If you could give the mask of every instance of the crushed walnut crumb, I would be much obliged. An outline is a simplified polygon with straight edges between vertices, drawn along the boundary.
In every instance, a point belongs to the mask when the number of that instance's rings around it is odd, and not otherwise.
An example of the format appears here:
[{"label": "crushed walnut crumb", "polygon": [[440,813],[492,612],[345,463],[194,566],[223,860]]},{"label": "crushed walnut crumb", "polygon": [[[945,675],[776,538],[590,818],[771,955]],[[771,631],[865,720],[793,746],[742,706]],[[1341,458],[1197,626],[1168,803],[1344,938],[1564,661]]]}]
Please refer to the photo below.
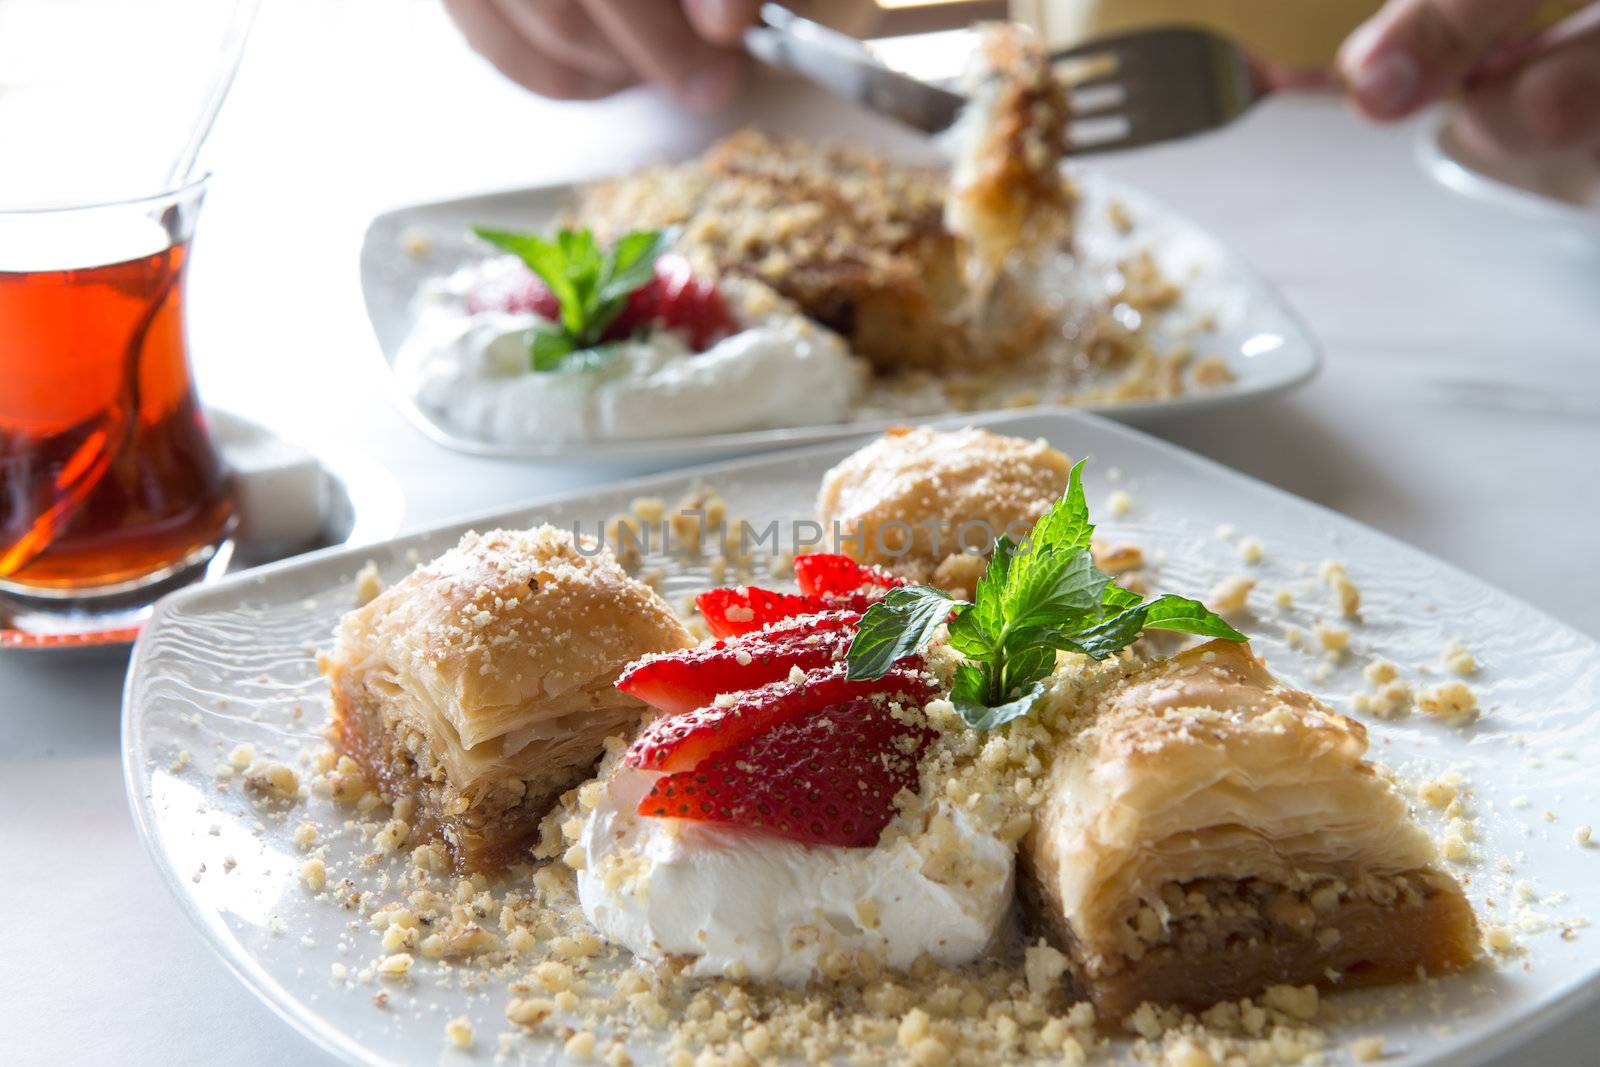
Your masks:
[{"label": "crushed walnut crumb", "polygon": [[1415,707],[1424,713],[1454,725],[1464,725],[1473,721],[1478,717],[1479,711],[1476,694],[1465,683],[1458,681],[1447,681],[1431,689],[1416,692]]},{"label": "crushed walnut crumb", "polygon": [[1207,599],[1207,605],[1214,611],[1222,615],[1239,614],[1248,610],[1248,596],[1257,584],[1256,580],[1240,575],[1234,575],[1224,580],[1213,588]]},{"label": "crushed walnut crumb", "polygon": [[375,561],[368,559],[358,571],[354,580],[354,589],[355,605],[360,608],[375,599],[383,592],[383,585],[379,569]]}]

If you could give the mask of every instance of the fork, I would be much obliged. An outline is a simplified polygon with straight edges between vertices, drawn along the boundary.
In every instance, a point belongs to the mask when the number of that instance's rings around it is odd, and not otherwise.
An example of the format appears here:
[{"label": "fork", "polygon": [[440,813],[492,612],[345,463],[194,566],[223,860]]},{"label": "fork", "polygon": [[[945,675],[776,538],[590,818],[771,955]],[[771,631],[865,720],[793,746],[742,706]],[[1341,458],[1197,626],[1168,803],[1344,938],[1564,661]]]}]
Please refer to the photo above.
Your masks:
[{"label": "fork", "polygon": [[[1184,26],[1143,30],[1099,39],[1049,54],[1052,66],[1072,89],[1073,118],[1070,130],[1070,153],[1081,154],[1136,147],[1181,138],[1224,126],[1243,114],[1263,93],[1242,50],[1233,42],[1204,30]],[[763,4],[760,24],[745,33],[746,48],[760,60],[798,74],[869,109],[932,135],[948,129],[968,100],[952,88],[915,79],[885,66],[861,41],[796,15],[779,4]]]}]

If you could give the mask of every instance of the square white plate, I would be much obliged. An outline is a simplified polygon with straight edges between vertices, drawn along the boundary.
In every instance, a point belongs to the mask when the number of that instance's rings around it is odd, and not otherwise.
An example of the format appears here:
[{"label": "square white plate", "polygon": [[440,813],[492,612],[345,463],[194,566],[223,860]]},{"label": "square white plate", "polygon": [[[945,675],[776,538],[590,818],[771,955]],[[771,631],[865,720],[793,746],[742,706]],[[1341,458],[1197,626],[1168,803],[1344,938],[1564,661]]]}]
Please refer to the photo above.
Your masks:
[{"label": "square white plate", "polygon": [[[1397,1000],[1384,991],[1333,996],[1335,1004],[1391,1004],[1387,1017],[1333,1031],[1334,1044],[1381,1032],[1391,1053],[1386,1065],[1480,1063],[1600,996],[1600,931],[1584,929],[1583,917],[1600,915],[1600,849],[1575,841],[1577,825],[1600,822],[1600,646],[1503,593],[1369,529],[1140,433],[1076,412],[1056,410],[980,420],[1002,432],[1045,439],[1073,456],[1088,456],[1087,488],[1104,537],[1142,545],[1159,587],[1202,594],[1225,576],[1244,572],[1259,579],[1244,626],[1277,671],[1348,711],[1367,662],[1381,655],[1421,686],[1446,680],[1440,657],[1449,639],[1459,638],[1483,665],[1471,682],[1485,711],[1479,723],[1462,730],[1416,714],[1390,723],[1367,718],[1376,757],[1417,782],[1453,769],[1463,774],[1475,825],[1474,862],[1459,867],[1483,924],[1512,926],[1523,954]],[[734,514],[755,522],[809,518],[820,474],[852,448],[840,443],[658,476],[493,513],[364,549],[328,551],[176,594],[163,602],[136,647],[127,683],[123,723],[127,785],[135,820],[163,877],[212,946],[262,999],[314,1040],[353,1063],[379,1064],[445,1061],[443,1021],[464,1012],[484,1036],[503,1028],[504,982],[470,994],[426,980],[440,964],[418,961],[425,980],[413,991],[394,987],[385,1012],[369,1003],[375,987],[331,981],[334,963],[356,971],[383,953],[369,932],[347,933],[353,913],[307,896],[296,875],[302,857],[289,838],[301,817],[337,827],[343,817],[315,796],[285,820],[264,819],[236,785],[220,789],[213,775],[237,743],[282,760],[315,741],[324,722],[326,688],[313,663],[339,616],[353,606],[352,575],[371,557],[391,582],[474,527],[580,522],[587,533],[642,493],[674,499],[699,483],[716,487]],[[1353,627],[1350,659],[1323,680],[1313,680],[1318,658],[1289,648],[1286,635],[1338,615],[1316,569],[1325,558],[1341,560],[1363,592],[1362,623]],[[512,1051],[530,1063],[559,1060],[560,1044],[528,1038]],[[343,832],[327,839],[334,859],[353,859],[369,848]],[[1266,557],[1253,567],[1241,563],[1236,542],[1246,535],[1261,539]],[[1114,488],[1131,494],[1132,510],[1118,520],[1103,505]],[[1273,592],[1293,589],[1296,608],[1275,609]],[[1238,527],[1232,541],[1218,537],[1219,523]],[[180,752],[190,753],[188,768],[173,770]],[[1432,831],[1443,832],[1439,818],[1424,810]]]},{"label": "square white plate", "polygon": [[[1184,294],[1153,336],[1165,348],[1188,343],[1198,356],[1221,355],[1236,378],[1231,383],[1166,399],[1086,407],[1133,424],[1174,413],[1225,407],[1279,394],[1308,381],[1320,365],[1319,347],[1308,328],[1276,289],[1228,246],[1154,198],[1093,171],[1072,172],[1082,194],[1077,243],[1087,271],[1108,272],[1134,251],[1149,248],[1167,277],[1181,283]],[[475,224],[542,231],[554,228],[573,204],[575,186],[559,185],[481,195],[399,208],[377,216],[368,227],[359,259],[365,307],[387,366],[391,366],[413,323],[413,300],[424,282],[486,257],[486,250],[469,232]],[[514,446],[466,437],[438,424],[390,377],[392,399],[427,436],[446,446],[472,454],[528,458],[615,458],[649,456],[665,465],[833,440],[882,429],[889,421],[877,420],[654,440]],[[1121,235],[1110,223],[1106,206],[1119,201],[1133,222],[1132,231]],[[420,237],[430,250],[419,257],[405,248]],[[1191,334],[1194,324],[1209,316],[1214,327]]]}]

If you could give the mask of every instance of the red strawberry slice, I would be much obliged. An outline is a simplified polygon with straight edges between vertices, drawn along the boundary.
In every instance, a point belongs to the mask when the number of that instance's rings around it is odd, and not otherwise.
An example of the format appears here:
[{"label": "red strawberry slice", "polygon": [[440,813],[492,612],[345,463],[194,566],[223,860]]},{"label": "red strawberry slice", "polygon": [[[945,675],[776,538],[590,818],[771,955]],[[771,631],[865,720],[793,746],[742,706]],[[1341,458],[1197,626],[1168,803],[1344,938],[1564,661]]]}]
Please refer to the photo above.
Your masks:
[{"label": "red strawberry slice", "polygon": [[719,640],[707,646],[653,656],[632,665],[615,683],[620,689],[669,714],[687,712],[711,703],[718,694],[737,692],[787,678],[795,667],[807,672],[841,660],[851,644],[860,615],[851,611],[797,617],[745,637]]},{"label": "red strawberry slice", "polygon": [[827,553],[816,553],[795,557],[793,564],[796,580],[802,593],[818,595],[840,595],[868,591],[864,587],[876,587],[885,590],[906,584],[906,580],[898,577],[880,568],[861,564],[847,556]]},{"label": "red strawberry slice", "polygon": [[654,323],[682,332],[695,351],[703,351],[738,328],[713,282],[694,276],[687,260],[673,252],[658,257],[655,266],[655,277],[645,286],[631,294],[627,305],[606,331],[606,339],[619,339],[631,336],[647,325]]},{"label": "red strawberry slice", "polygon": [[922,662],[909,658],[879,679],[848,681],[841,665],[812,670],[800,681],[779,680],[686,713],[664,716],[649,723],[624,756],[626,765],[649,770],[690,771],[711,755],[727,750],[798,716],[860,698],[893,693],[920,704],[930,698],[935,690],[929,679],[918,671]]},{"label": "red strawberry slice", "polygon": [[874,846],[895,813],[894,799],[900,790],[918,788],[918,759],[932,735],[930,730],[900,721],[883,698],[859,698],[798,716],[707,758],[697,768],[660,777],[638,806],[637,814],[727,824],[763,831],[809,844],[857,847]]},{"label": "red strawberry slice", "polygon": [[467,295],[466,302],[467,309],[472,315],[488,311],[502,311],[516,313],[532,313],[551,321],[559,319],[560,303],[541,280],[529,270],[521,269],[518,273],[506,279],[488,283]]},{"label": "red strawberry slice", "polygon": [[821,596],[780,592],[751,586],[713,589],[697,596],[696,604],[713,636],[726,637],[752,633],[788,618],[838,611],[862,613],[881,596],[881,592]]},{"label": "red strawberry slice", "polygon": [[718,637],[729,637],[755,632],[769,624],[800,615],[810,615],[828,611],[835,606],[818,597],[772,591],[757,586],[713,589],[697,595],[696,604],[712,634]]}]

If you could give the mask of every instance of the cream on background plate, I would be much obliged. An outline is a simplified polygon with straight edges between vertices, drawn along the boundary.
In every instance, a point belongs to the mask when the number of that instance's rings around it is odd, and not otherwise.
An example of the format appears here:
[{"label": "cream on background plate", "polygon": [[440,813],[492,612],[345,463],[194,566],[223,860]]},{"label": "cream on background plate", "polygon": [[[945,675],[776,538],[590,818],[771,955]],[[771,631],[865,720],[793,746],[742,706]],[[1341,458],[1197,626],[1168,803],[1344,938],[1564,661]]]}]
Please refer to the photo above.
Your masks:
[{"label": "cream on background plate", "polygon": [[[1152,335],[1172,346],[1189,345],[1197,358],[1214,355],[1224,359],[1235,381],[1165,399],[1085,407],[1134,424],[1174,413],[1213,409],[1263,399],[1303,384],[1315,374],[1321,359],[1318,342],[1280,293],[1234,251],[1171,208],[1136,189],[1090,171],[1072,171],[1081,195],[1077,241],[1090,270],[1101,270],[1139,250],[1149,248],[1165,275],[1184,290],[1176,309],[1165,316],[1176,336]],[[468,233],[473,225],[544,231],[553,229],[573,202],[574,186],[554,185],[402,207],[377,216],[367,228],[359,266],[365,306],[386,364],[391,368],[414,322],[414,299],[424,284],[493,253]],[[424,433],[441,444],[471,454],[527,458],[622,458],[646,456],[665,465],[839,439],[881,429],[895,420],[866,418],[846,423],[655,439],[514,445],[463,436],[440,423],[422,409],[390,374],[391,398]],[[1133,229],[1123,235],[1108,221],[1107,205],[1114,200],[1127,210]],[[1192,325],[1208,317],[1215,326],[1195,333]]]},{"label": "cream on background plate", "polygon": [[[1387,1008],[1359,1023],[1329,1029],[1330,1063],[1347,1062],[1350,1041],[1375,1034],[1385,1039],[1387,1065],[1483,1063],[1600,997],[1600,861],[1600,847],[1579,842],[1579,826],[1600,823],[1600,646],[1520,602],[1383,535],[1157,440],[1092,416],[1056,409],[973,420],[1001,433],[1044,438],[1070,455],[1089,458],[1085,485],[1103,537],[1142,545],[1159,588],[1202,592],[1238,574],[1259,580],[1241,622],[1274,671],[1364,722],[1372,732],[1372,754],[1412,784],[1459,772],[1475,829],[1468,863],[1455,864],[1485,928],[1501,928],[1517,949],[1479,972],[1414,988],[1329,995],[1332,1004]],[[363,549],[329,551],[176,594],[162,602],[135,650],[126,688],[123,729],[127,786],[136,822],[163,877],[209,943],[261,999],[318,1044],[353,1064],[464,1063],[443,1034],[446,1020],[466,1014],[478,1035],[477,1060],[496,1056],[508,994],[503,978],[472,988],[436,980],[443,964],[418,958],[411,981],[356,980],[384,951],[357,913],[311,896],[297,875],[304,856],[291,837],[302,818],[336,829],[348,815],[314,794],[283,817],[265,817],[234,779],[216,776],[239,744],[287,764],[315,748],[326,713],[326,688],[314,664],[340,615],[355,605],[354,576],[370,558],[390,583],[473,528],[578,522],[589,533],[641,494],[674,500],[700,484],[720,491],[730,512],[755,522],[809,518],[821,474],[855,446],[844,442],[647,478],[483,515]],[[1484,714],[1464,730],[1419,713],[1391,722],[1353,711],[1353,697],[1369,688],[1362,668],[1375,658],[1391,659],[1418,688],[1454,679],[1443,659],[1452,639],[1468,648],[1481,666],[1470,679]],[[1341,562],[1362,592],[1362,623],[1351,626],[1350,656],[1324,676],[1320,652],[1290,649],[1288,631],[1338,619],[1318,566],[1329,558]],[[563,1045],[546,1032],[510,1041],[509,1062],[559,1063]],[[325,834],[332,869],[372,848],[349,829]],[[1420,817],[1436,837],[1447,832],[1439,811],[1419,802]],[[668,580],[672,594],[707,582],[684,574]],[[1258,538],[1263,558],[1248,564],[1241,543]],[[1131,505],[1120,517],[1106,503],[1119,490]],[[660,1060],[647,1045],[630,1049],[641,1064]],[[1274,593],[1290,588],[1296,606],[1279,609]]]}]

